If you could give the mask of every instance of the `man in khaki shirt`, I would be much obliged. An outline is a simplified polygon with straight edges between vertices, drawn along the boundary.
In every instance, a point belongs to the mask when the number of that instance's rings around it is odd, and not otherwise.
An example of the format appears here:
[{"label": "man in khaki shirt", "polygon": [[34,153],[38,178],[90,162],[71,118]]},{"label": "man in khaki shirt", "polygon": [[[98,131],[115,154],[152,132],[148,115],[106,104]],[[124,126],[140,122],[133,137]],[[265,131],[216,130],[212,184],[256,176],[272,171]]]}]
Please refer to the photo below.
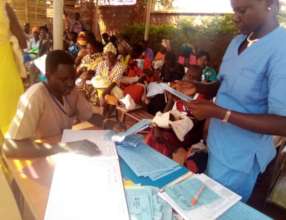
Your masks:
[{"label": "man in khaki shirt", "polygon": [[73,59],[66,53],[60,50],[56,50],[48,53],[46,60],[46,70],[47,82],[42,82],[32,85],[21,97],[18,106],[16,114],[10,126],[6,139],[4,147],[4,151],[7,156],[16,157],[26,157],[41,156],[63,151],[58,145],[46,148],[38,145],[33,147],[30,145],[35,145],[34,139],[50,140],[49,139],[55,140],[58,136],[58,142],[64,129],[70,129],[75,122],[89,120],[92,116],[92,111],[91,107],[85,98],[74,88],[75,72]]}]

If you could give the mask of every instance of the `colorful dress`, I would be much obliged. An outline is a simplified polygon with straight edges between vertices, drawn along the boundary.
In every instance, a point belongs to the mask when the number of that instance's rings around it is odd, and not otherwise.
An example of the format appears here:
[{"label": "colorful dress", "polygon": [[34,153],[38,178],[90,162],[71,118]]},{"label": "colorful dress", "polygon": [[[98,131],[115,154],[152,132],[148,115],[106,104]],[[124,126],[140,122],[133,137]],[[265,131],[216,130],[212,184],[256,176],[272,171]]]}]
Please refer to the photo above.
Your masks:
[{"label": "colorful dress", "polygon": [[[107,61],[103,61],[98,64],[96,71],[95,77],[93,77],[91,81],[93,86],[96,90],[96,94],[98,98],[101,98],[104,91],[107,88],[113,83],[119,84],[124,72],[125,72],[126,67],[119,62],[118,62],[110,69]],[[118,99],[120,99],[123,95],[123,93],[121,89],[117,86],[116,86],[112,89],[111,94],[111,96],[108,96],[111,102],[107,101],[108,104],[116,104]]]},{"label": "colorful dress", "polygon": [[[8,17],[6,11],[5,5],[5,1],[1,0],[0,3],[0,57],[0,103],[0,127],[1,131],[5,134],[8,129],[10,123],[12,119],[16,112],[17,103],[20,96],[23,92],[23,85],[20,77],[21,71],[20,62],[17,63],[16,59],[17,55],[13,52],[13,48],[11,42],[11,34],[10,30]],[[14,36],[14,43],[18,43]]]}]

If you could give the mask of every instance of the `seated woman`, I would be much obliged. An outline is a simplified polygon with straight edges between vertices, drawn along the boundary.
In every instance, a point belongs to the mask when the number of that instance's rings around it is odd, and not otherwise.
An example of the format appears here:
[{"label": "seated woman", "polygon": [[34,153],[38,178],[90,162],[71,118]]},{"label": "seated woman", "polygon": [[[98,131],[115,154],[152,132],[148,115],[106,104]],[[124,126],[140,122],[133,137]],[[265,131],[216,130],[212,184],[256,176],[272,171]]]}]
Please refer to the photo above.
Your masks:
[{"label": "seated woman", "polygon": [[[180,140],[174,132],[174,131],[170,129],[162,128],[155,126],[149,133],[146,137],[145,142],[153,148],[165,155],[169,157],[173,158],[177,152],[182,150],[186,153],[191,145],[199,142],[202,138],[204,122],[195,120],[193,120],[194,127],[184,136],[183,140]],[[191,113],[184,105],[182,101],[178,100],[170,94],[167,94],[168,101],[164,113],[172,109],[175,109],[180,112],[184,112],[188,117],[191,117]],[[191,89],[189,88],[188,90],[184,90],[185,95],[194,95],[196,91],[195,92],[195,88]],[[178,90],[183,91],[183,88],[180,88],[176,85],[172,85]]]},{"label": "seated woman", "polygon": [[87,44],[86,51],[87,49],[87,55],[85,55],[82,59],[80,64],[77,69],[78,74],[80,74],[85,71],[91,70],[94,71],[99,63],[101,62],[103,58],[102,55],[103,48],[102,44],[98,42],[94,39],[90,39],[88,43]]},{"label": "seated woman", "polygon": [[142,69],[138,66],[137,60],[140,56],[143,50],[143,48],[138,45],[134,45],[132,53],[131,58],[129,61],[127,69],[124,75],[121,80],[121,88],[124,92],[124,96],[125,95],[129,94],[135,102],[136,104],[140,104],[145,90],[145,86],[143,82],[142,83],[144,74]]},{"label": "seated woman", "polygon": [[118,54],[118,59],[123,65],[128,66],[128,64],[131,58],[131,54],[130,56],[132,50],[131,46],[123,39],[120,39],[118,43],[118,50],[119,56]]},{"label": "seated woman", "polygon": [[208,52],[204,51],[199,51],[197,55],[197,65],[199,65],[202,69],[202,81],[205,82],[213,82],[217,80],[217,74],[216,70],[209,66],[210,60],[210,56]]},{"label": "seated woman", "polygon": [[165,61],[165,57],[168,52],[171,52],[171,45],[170,40],[164,39],[162,39],[160,50],[157,52],[153,61],[153,67],[155,70],[160,69],[163,65]]},{"label": "seated woman", "polygon": [[120,81],[126,68],[125,66],[120,63],[117,59],[117,51],[112,43],[108,43],[104,48],[103,55],[104,53],[104,60],[98,64],[95,75],[92,79],[91,82],[93,86],[96,90],[96,95],[100,106],[103,107],[103,115],[108,117],[109,109],[113,106],[117,105],[118,100],[123,97],[123,92],[119,87]]},{"label": "seated woman", "polygon": [[85,32],[80,32],[77,37],[77,45],[79,50],[75,58],[75,62],[74,60],[76,66],[79,66],[83,57],[86,55],[87,55],[87,51],[86,47],[88,40],[87,42],[87,37]]},{"label": "seated woman", "polygon": [[[184,72],[184,67],[180,64],[177,63],[177,58],[175,54],[171,52],[168,52],[165,57],[165,62],[161,70],[161,74],[160,75],[161,81],[166,82],[172,82],[176,80],[181,80],[185,73]],[[163,111],[165,107],[166,104],[165,99],[163,94],[161,94],[154,96],[150,101],[150,102],[148,106],[148,111],[149,113],[154,115],[159,111]]]},{"label": "seated woman", "polygon": [[[160,128],[157,126],[154,127],[146,137],[145,141],[149,145],[161,153],[172,158],[178,162],[182,164],[184,163],[191,171],[196,172],[201,172],[205,169],[207,154],[200,154],[193,156],[193,151],[191,146],[200,142],[205,136],[205,121],[201,121],[193,119],[194,126],[185,136],[183,141],[179,140],[173,131],[169,129]],[[192,118],[191,112],[185,107],[184,102],[169,94],[167,94],[167,103],[164,112],[166,112],[171,109],[175,109],[181,112],[185,112],[188,116]],[[172,87],[179,91],[180,91],[189,96],[200,97],[200,95],[197,96],[196,89],[190,83],[186,87],[186,82],[181,84],[179,80],[174,83],[172,83]],[[200,81],[201,75],[201,68],[196,65],[191,65],[188,72],[183,79],[187,81],[194,80]],[[189,157],[190,154],[193,157]]]}]

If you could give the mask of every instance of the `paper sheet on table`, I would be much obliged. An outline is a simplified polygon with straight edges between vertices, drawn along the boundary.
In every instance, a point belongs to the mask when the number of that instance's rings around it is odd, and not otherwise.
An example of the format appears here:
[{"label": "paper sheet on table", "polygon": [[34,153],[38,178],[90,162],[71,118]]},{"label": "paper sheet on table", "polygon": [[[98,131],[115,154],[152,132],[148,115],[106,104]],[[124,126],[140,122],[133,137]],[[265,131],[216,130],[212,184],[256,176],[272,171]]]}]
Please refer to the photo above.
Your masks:
[{"label": "paper sheet on table", "polygon": [[38,58],[33,61],[34,65],[38,68],[43,75],[47,74],[46,73],[46,59],[47,55],[46,54]]},{"label": "paper sheet on table", "polygon": [[179,91],[172,88],[169,85],[165,84],[160,84],[160,85],[162,88],[163,89],[166,91],[167,91],[180,99],[184,101],[188,102],[193,100],[193,98],[184,94],[181,92],[179,92]]},{"label": "paper sheet on table", "polygon": [[157,195],[158,191],[158,188],[147,186],[142,187],[140,186],[132,186],[134,187],[129,187],[125,189],[129,212],[131,220],[173,220],[173,214],[171,206],[168,204]]},{"label": "paper sheet on table", "polygon": [[133,171],[137,176],[143,176],[148,177],[153,175],[162,177],[171,172],[168,171],[175,170],[180,166],[176,162],[166,157],[145,144],[146,143],[142,143],[137,147],[132,147],[124,146],[124,141],[123,144],[117,146],[117,150],[119,155],[127,164]]},{"label": "paper sheet on table", "polygon": [[152,122],[150,119],[143,119],[141,120],[132,126],[124,132],[119,132],[121,133],[115,134],[112,138],[112,140],[115,142],[120,142],[124,141],[124,139],[128,136],[138,133],[143,130],[149,127]]},{"label": "paper sheet on table", "polygon": [[95,143],[98,147],[100,150],[102,155],[105,156],[112,156],[117,157],[116,147],[114,143],[111,141],[111,137],[115,133],[109,130],[73,130],[65,129],[62,136],[62,142],[71,142],[85,139]]},{"label": "paper sheet on table", "polygon": [[[207,219],[211,220],[217,218],[241,199],[241,197],[234,193],[215,181],[203,174],[194,175],[186,174],[168,185],[164,187],[164,191],[159,192],[159,196],[171,205],[184,219],[189,220],[196,220]],[[197,204],[193,206],[191,205],[192,199],[195,194],[202,185],[207,186],[200,196]],[[183,179],[187,176],[188,178]]]},{"label": "paper sheet on table", "polygon": [[129,218],[128,210],[121,175],[119,164],[118,160],[112,157],[88,157],[81,155],[70,154],[57,161],[49,195],[47,207],[44,220],[75,220],[82,219],[86,220],[103,219],[113,219],[128,220]]}]

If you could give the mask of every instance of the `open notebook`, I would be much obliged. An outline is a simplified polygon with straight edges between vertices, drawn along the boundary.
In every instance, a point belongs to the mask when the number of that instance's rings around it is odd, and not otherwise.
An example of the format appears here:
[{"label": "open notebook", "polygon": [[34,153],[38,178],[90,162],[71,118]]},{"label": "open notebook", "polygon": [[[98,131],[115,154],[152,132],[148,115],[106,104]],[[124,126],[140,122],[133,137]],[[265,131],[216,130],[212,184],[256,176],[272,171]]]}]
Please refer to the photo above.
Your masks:
[{"label": "open notebook", "polygon": [[[100,219],[111,220],[115,219],[122,220],[129,220],[128,210],[122,180],[118,157],[111,154],[117,150],[114,149],[109,149],[106,153],[101,148],[105,148],[103,138],[101,141],[97,141],[96,146],[97,144],[102,153],[93,157],[70,153],[57,156],[54,174],[49,195],[45,216],[45,220],[77,220],[81,219],[88,220]],[[82,133],[76,139],[74,134],[70,140],[70,135],[66,133],[65,136],[66,141],[77,141],[81,139],[86,139],[89,134],[86,136]],[[93,135],[104,135],[104,132],[100,132]],[[105,147],[110,147],[113,145],[111,144]]]},{"label": "open notebook", "polygon": [[[200,220],[205,219],[212,220],[216,219],[235,204],[241,199],[241,197],[207,176],[203,174],[197,174],[187,173],[186,175],[182,176],[176,180],[166,186],[159,191],[159,196],[171,205],[175,211],[179,213],[185,220]],[[196,199],[196,203],[192,204],[194,199]],[[197,194],[200,190],[200,195]]]}]

